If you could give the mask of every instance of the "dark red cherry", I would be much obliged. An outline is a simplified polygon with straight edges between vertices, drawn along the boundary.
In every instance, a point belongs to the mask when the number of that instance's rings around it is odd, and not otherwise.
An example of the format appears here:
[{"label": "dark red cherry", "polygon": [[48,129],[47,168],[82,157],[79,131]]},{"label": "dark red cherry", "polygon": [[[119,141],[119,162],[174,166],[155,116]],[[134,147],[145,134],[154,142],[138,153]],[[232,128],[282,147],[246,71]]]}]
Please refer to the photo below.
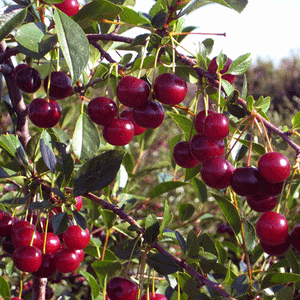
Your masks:
[{"label": "dark red cherry", "polygon": [[54,255],[46,254],[42,254],[42,263],[39,269],[36,271],[32,273],[35,277],[44,278],[49,278],[53,276],[55,274],[56,270],[55,256]]},{"label": "dark red cherry", "polygon": [[218,113],[212,113],[205,117],[203,125],[204,130],[204,134],[210,137],[211,138],[217,139],[221,139],[226,138],[229,133],[229,123],[227,118],[224,114]]},{"label": "dark red cherry", "polygon": [[112,122],[113,119],[117,117],[118,113],[118,107],[116,103],[116,102],[109,98],[105,97],[99,97],[92,99],[89,103],[87,109],[87,113],[92,121],[97,124],[100,125],[106,125]]},{"label": "dark red cherry", "polygon": [[56,4],[53,5],[69,16],[71,16],[76,15],[79,10],[79,4],[77,0],[66,0],[60,3]]},{"label": "dark red cherry", "polygon": [[[79,249],[83,249],[89,244],[90,238],[90,234],[88,229],[83,230],[80,226],[76,225],[71,225],[73,226],[69,226],[67,230],[63,233],[63,240],[65,245],[68,249],[72,249],[76,250]],[[73,242],[76,241],[76,243]]]},{"label": "dark red cherry", "polygon": [[280,153],[276,152],[269,152],[271,153],[266,153],[262,155],[258,161],[258,169],[263,178],[272,183],[275,183],[282,182],[286,179],[287,179],[290,173],[291,169],[289,161],[286,156]]},{"label": "dark red cherry", "polygon": [[61,245],[60,240],[58,236],[51,232],[47,232],[47,234],[46,241],[45,240],[45,233],[41,233],[42,249],[43,251],[44,247],[44,245],[45,243],[45,250],[45,254],[51,254],[53,255],[57,253],[60,249]]},{"label": "dark red cherry", "polygon": [[234,192],[239,195],[242,196],[246,196],[255,195],[259,193],[262,187],[262,179],[260,174],[257,168],[251,167],[241,167],[236,169],[235,169],[231,177],[231,186]]},{"label": "dark red cherry", "polygon": [[[197,114],[195,118],[195,122],[194,125],[197,132],[198,133],[204,133],[204,120],[206,117],[206,112],[204,109]],[[207,110],[207,115],[215,113],[215,111],[211,110]]]},{"label": "dark red cherry", "polygon": [[80,264],[80,260],[79,257],[75,251],[76,250],[69,249],[65,248],[67,249],[63,249],[56,254],[55,257],[55,262],[57,270],[62,273],[68,273],[73,272],[78,268]]},{"label": "dark red cherry", "polygon": [[234,170],[233,166],[225,159],[221,157],[215,156],[207,158],[203,163],[202,163],[200,171],[201,177],[203,182],[207,185],[213,188],[219,189],[223,189],[229,186],[230,184],[230,179],[232,174]]},{"label": "dark red cherry", "polygon": [[190,145],[189,142],[181,141],[174,146],[173,153],[173,158],[176,164],[183,168],[192,168],[198,165],[199,163],[193,156],[190,149]]},{"label": "dark red cherry", "polygon": [[130,120],[123,118],[115,118],[111,123],[103,127],[103,136],[106,142],[107,142],[112,145],[118,146],[122,146],[128,144],[132,139],[134,135],[134,127]]},{"label": "dark red cherry", "polygon": [[[72,82],[70,78],[65,73],[57,71],[50,73],[51,77],[50,84],[50,90],[49,95],[50,99],[56,100],[65,98],[69,96],[72,92]],[[48,85],[49,75],[47,75],[44,81],[44,88],[47,93],[48,90]]]},{"label": "dark red cherry", "polygon": [[284,254],[290,247],[291,245],[291,236],[289,233],[286,241],[281,244],[277,245],[269,245],[264,243],[260,241],[260,244],[262,248],[264,251],[265,252],[270,255],[276,255],[276,256]]},{"label": "dark red cherry", "polygon": [[268,196],[266,197],[262,196],[259,192],[259,194],[251,196],[247,196],[247,202],[251,209],[252,209],[257,212],[264,212],[273,210],[276,207],[277,203],[277,196]]},{"label": "dark red cherry", "polygon": [[35,227],[24,227],[15,232],[15,233],[12,238],[13,244],[15,248],[25,245],[30,245],[33,238],[33,243],[32,245],[40,249],[42,249],[43,242],[42,242],[40,233],[33,228]]},{"label": "dark red cherry", "polygon": [[[209,65],[208,66],[208,72],[214,74],[217,72],[218,66],[216,61],[217,59],[217,57],[214,57],[211,61]],[[224,74],[226,75],[222,75],[222,79],[226,80],[230,83],[232,84],[235,79],[236,76],[231,74]],[[224,67],[223,68],[220,72],[222,74],[226,73],[228,71],[230,64],[231,66],[232,61],[229,57],[226,62]]]},{"label": "dark red cherry", "polygon": [[150,93],[150,88],[149,84],[145,81],[132,76],[126,76],[121,79],[118,84],[116,90],[116,94],[119,101],[124,105],[132,108],[136,108],[141,107],[147,105],[147,103]]},{"label": "dark red cherry", "polygon": [[207,136],[205,136],[201,134],[197,134],[191,139],[190,144],[190,148],[193,156],[200,162],[204,162],[208,157],[215,156],[222,156],[224,152],[225,146],[224,140],[220,140],[212,139]]},{"label": "dark red cherry", "polygon": [[118,300],[136,300],[138,296],[138,288],[136,284],[132,281],[128,279],[121,277],[113,277],[108,281],[106,289],[108,297],[111,299]]},{"label": "dark red cherry", "polygon": [[16,219],[12,218],[10,215],[6,214],[0,219],[0,237],[12,236],[11,235],[12,226]]},{"label": "dark red cherry", "polygon": [[170,73],[164,73],[156,77],[153,88],[157,100],[164,104],[168,105],[173,106],[180,103],[181,102],[185,99],[187,92],[187,84],[182,78]]},{"label": "dark red cherry", "polygon": [[[157,293],[154,294],[154,296],[152,292],[150,292],[149,295],[149,300],[168,300],[164,295]],[[148,300],[147,295],[147,293],[146,293],[142,296],[141,300]]]},{"label": "dark red cherry", "polygon": [[23,67],[19,69],[15,75],[15,80],[18,87],[23,91],[27,93],[33,93],[37,91],[40,87],[42,82],[40,73],[35,69],[28,66],[27,67]]},{"label": "dark red cherry", "polygon": [[300,225],[296,225],[293,229],[291,235],[292,244],[294,248],[298,251],[300,251]]},{"label": "dark red cherry", "polygon": [[28,66],[29,65],[22,63],[24,64],[20,64],[16,66],[13,70],[12,75],[13,79],[16,80],[16,75],[18,72],[19,71],[23,68],[27,68]]},{"label": "dark red cherry", "polygon": [[12,224],[11,236],[12,236],[20,229],[29,227],[34,228],[34,226],[29,222],[25,220],[19,220],[15,222],[13,223],[15,224]]},{"label": "dark red cherry", "polygon": [[263,178],[262,187],[262,188],[259,194],[264,197],[272,196],[276,196],[280,194],[281,194],[284,183],[284,182],[275,183],[271,183]]},{"label": "dark red cherry", "polygon": [[288,223],[286,219],[283,215],[276,212],[269,211],[262,214],[257,221],[256,226],[256,232],[259,240],[265,244],[274,246],[279,245],[284,243],[288,237],[289,232],[288,231]]},{"label": "dark red cherry", "polygon": [[28,110],[28,114],[29,118],[34,125],[43,128],[50,128],[55,126],[59,121],[61,117],[62,113],[62,109],[61,107],[56,101],[49,99],[49,101],[43,98],[35,98],[29,105]]},{"label": "dark red cherry", "polygon": [[41,250],[33,246],[26,245],[22,245],[24,246],[17,247],[13,254],[13,261],[16,267],[20,270],[24,272],[29,272],[31,273],[36,271],[41,267],[42,263],[42,254]]},{"label": "dark red cherry", "polygon": [[132,109],[127,109],[123,111],[122,111],[120,115],[121,118],[123,118],[127,119],[131,121],[134,127],[134,136],[136,136],[141,134],[147,129],[142,127],[141,127],[137,125],[135,121],[133,119],[132,113]]},{"label": "dark red cherry", "polygon": [[134,108],[132,113],[133,119],[136,123],[139,126],[145,128],[154,129],[160,126],[162,123],[164,119],[164,109],[162,105],[159,102],[155,101],[148,101],[147,105],[143,107],[138,108]]},{"label": "dark red cherry", "polygon": [[6,236],[8,237],[4,237],[2,241],[2,247],[3,251],[5,251],[7,253],[12,255],[15,249],[15,248],[12,241],[11,236]]}]

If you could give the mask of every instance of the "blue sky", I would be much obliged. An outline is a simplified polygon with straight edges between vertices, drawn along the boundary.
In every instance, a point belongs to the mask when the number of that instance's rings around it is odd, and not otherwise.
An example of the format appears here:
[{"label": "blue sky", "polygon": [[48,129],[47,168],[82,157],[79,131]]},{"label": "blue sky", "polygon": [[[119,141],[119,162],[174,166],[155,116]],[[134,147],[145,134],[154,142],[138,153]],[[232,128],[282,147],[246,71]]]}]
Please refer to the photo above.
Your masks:
[{"label": "blue sky", "polygon": [[[248,5],[241,14],[220,5],[214,4],[208,5],[190,14],[186,20],[185,25],[193,25],[198,27],[194,32],[217,32],[221,33],[226,32],[227,37],[213,37],[215,44],[213,55],[217,55],[221,51],[233,59],[244,53],[251,52],[254,61],[258,57],[272,60],[276,63],[283,57],[290,55],[291,48],[300,55],[300,36],[299,32],[300,0],[249,0]],[[185,45],[191,52],[196,52],[198,42],[203,41],[206,37],[201,35],[197,36],[193,35],[186,38]],[[155,2],[151,0],[136,0],[136,4],[135,9],[139,11],[148,12],[151,7]]]}]

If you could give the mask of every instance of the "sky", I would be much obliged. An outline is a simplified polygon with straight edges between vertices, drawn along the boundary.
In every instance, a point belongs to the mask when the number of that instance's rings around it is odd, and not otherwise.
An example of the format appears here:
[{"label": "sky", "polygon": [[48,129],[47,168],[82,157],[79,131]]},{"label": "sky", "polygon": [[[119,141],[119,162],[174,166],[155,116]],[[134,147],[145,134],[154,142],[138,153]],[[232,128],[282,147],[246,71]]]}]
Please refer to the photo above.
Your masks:
[{"label": "sky", "polygon": [[[291,49],[300,56],[300,36],[299,32],[300,0],[249,0],[248,4],[241,14],[218,4],[212,4],[205,6],[190,14],[185,22],[186,26],[192,25],[198,27],[193,32],[209,32],[222,33],[226,32],[226,37],[211,37],[215,40],[214,50],[211,57],[218,55],[221,51],[233,60],[240,55],[250,52],[254,62],[258,57],[267,60],[273,60],[276,65],[282,57],[286,57],[291,55]],[[192,35],[186,38],[184,44],[192,53],[196,52],[198,43],[210,36],[196,35]],[[135,10],[144,12],[148,12],[155,1],[151,0],[136,0]]]}]

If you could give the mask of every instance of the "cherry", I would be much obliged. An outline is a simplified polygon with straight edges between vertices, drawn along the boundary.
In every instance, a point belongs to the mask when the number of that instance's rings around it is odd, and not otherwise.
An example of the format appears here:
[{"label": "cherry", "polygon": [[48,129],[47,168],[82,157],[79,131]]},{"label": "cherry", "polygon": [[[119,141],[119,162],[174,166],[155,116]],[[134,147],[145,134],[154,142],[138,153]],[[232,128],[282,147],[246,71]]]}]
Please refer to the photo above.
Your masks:
[{"label": "cherry", "polygon": [[262,242],[259,243],[264,251],[265,252],[270,255],[281,255],[287,251],[290,248],[291,244],[291,236],[289,233],[288,236],[286,240],[281,244],[277,245],[269,245]]},{"label": "cherry", "polygon": [[164,104],[173,106],[183,101],[186,96],[187,92],[187,84],[182,78],[170,73],[164,73],[156,77],[153,88],[157,100]]},{"label": "cherry", "polygon": [[76,198],[75,196],[75,200],[76,202],[75,207],[78,212],[81,210],[83,203],[82,198],[81,196],[77,196]]},{"label": "cherry", "polygon": [[23,299],[18,297],[14,297],[10,300],[23,300]]},{"label": "cherry", "polygon": [[136,108],[141,107],[147,105],[147,103],[150,93],[150,88],[149,84],[145,81],[132,76],[124,76],[119,82],[116,89],[116,94],[119,101],[124,105],[132,108]]},{"label": "cherry", "polygon": [[22,245],[24,246],[17,247],[13,254],[13,261],[16,267],[20,270],[24,272],[29,272],[31,273],[36,271],[41,267],[42,263],[42,254],[41,250],[33,246],[26,245]]},{"label": "cherry", "polygon": [[213,188],[219,189],[223,189],[229,186],[230,184],[230,179],[232,174],[234,170],[233,166],[225,159],[217,156],[213,156],[208,158],[202,163],[200,172],[201,174],[202,181],[207,185]]},{"label": "cherry", "polygon": [[[72,83],[70,77],[69,77],[65,74],[64,73],[59,71],[55,71],[50,74],[51,77],[50,86],[49,98],[53,100],[62,99],[68,97],[72,92]],[[48,90],[48,85],[49,75],[47,75],[44,81],[44,88],[47,93]]]},{"label": "cherry", "polygon": [[6,214],[0,219],[0,237],[12,236],[11,235],[12,225],[16,219],[12,218],[10,215]]},{"label": "cherry", "polygon": [[133,119],[139,127],[154,129],[160,126],[162,123],[164,119],[164,109],[162,105],[159,102],[150,100],[145,106],[138,108],[134,108],[132,112]]},{"label": "cherry", "polygon": [[[46,242],[45,249],[45,254],[56,254],[60,249],[61,245],[60,240],[58,236],[51,232],[47,232]],[[41,233],[41,240],[43,245],[44,245],[45,241],[45,233]],[[44,247],[44,246],[42,246],[42,250]]]},{"label": "cherry", "polygon": [[106,141],[107,142],[112,145],[118,146],[122,146],[128,144],[132,139],[134,135],[134,127],[130,120],[123,118],[115,118],[111,123],[103,127],[103,136]]},{"label": "cherry", "polygon": [[13,70],[12,75],[13,79],[16,80],[16,75],[18,72],[19,71],[23,68],[27,68],[28,66],[29,65],[22,63],[24,64],[20,64],[16,66]]},{"label": "cherry", "polygon": [[53,5],[69,16],[72,16],[77,14],[79,10],[79,4],[77,0],[64,0],[63,2],[55,4]]},{"label": "cherry", "polygon": [[127,119],[131,121],[134,127],[134,136],[136,136],[141,134],[147,129],[142,127],[141,127],[138,125],[136,123],[133,118],[132,114],[132,110],[131,109],[127,109],[123,111],[122,111],[120,115],[121,118],[123,118]]},{"label": "cherry", "polygon": [[33,228],[35,227],[24,227],[15,232],[15,233],[12,238],[13,244],[15,248],[25,245],[30,245],[33,237],[33,243],[32,245],[40,249],[42,249],[43,242],[42,241],[40,233]]},{"label": "cherry", "polygon": [[3,251],[5,251],[7,253],[12,255],[15,249],[14,245],[13,244],[12,240],[10,236],[6,236],[8,237],[4,237],[2,241],[2,247]]},{"label": "cherry", "polygon": [[218,139],[222,139],[226,137],[229,133],[229,123],[227,118],[224,114],[218,113],[213,113],[208,115],[208,116],[204,118],[203,126],[205,135],[209,136],[211,138]]},{"label": "cherry", "polygon": [[118,300],[136,300],[138,295],[138,288],[136,284],[132,281],[128,279],[121,277],[116,276],[112,278],[108,281],[106,289],[108,297],[111,299]]},{"label": "cherry", "polygon": [[42,254],[42,263],[39,269],[36,271],[32,273],[35,277],[44,278],[49,278],[53,276],[55,274],[56,270],[55,257],[54,255],[46,254]]},{"label": "cherry", "polygon": [[274,246],[279,245],[284,243],[288,237],[288,222],[284,216],[276,212],[269,211],[262,214],[257,221],[256,226],[256,231],[257,235],[261,242],[268,245]]},{"label": "cherry", "polygon": [[[157,293],[154,294],[154,296],[152,292],[150,292],[149,295],[149,300],[167,300],[167,299],[164,295]],[[146,293],[142,296],[141,300],[148,300],[147,295],[147,293]]]},{"label": "cherry", "polygon": [[79,257],[75,251],[75,250],[65,248],[58,252],[55,256],[55,262],[57,270],[62,273],[68,273],[73,272],[78,268],[80,264],[80,260]]},{"label": "cherry", "polygon": [[261,196],[261,194],[256,194],[258,195],[248,196],[247,197],[247,202],[251,209],[257,212],[264,212],[273,210],[276,207],[277,203],[277,196]]},{"label": "cherry", "polygon": [[300,251],[300,225],[298,225],[294,227],[291,234],[291,240],[293,241],[291,241],[294,248],[298,251]]},{"label": "cherry", "polygon": [[270,196],[276,196],[280,194],[282,190],[284,183],[284,182],[275,183],[271,183],[268,181],[264,179],[263,178],[262,187],[262,188],[260,192],[259,193],[260,195],[265,197]]},{"label": "cherry", "polygon": [[80,262],[82,262],[84,258],[84,253],[83,249],[76,249],[75,251],[77,255]]},{"label": "cherry", "polygon": [[[204,109],[197,114],[195,118],[195,122],[194,124],[195,128],[198,133],[204,133],[204,120],[206,117],[206,112]],[[207,110],[207,115],[215,113],[215,111],[211,110]]]},{"label": "cherry", "polygon": [[34,226],[29,222],[25,220],[19,220],[15,222],[13,223],[15,224],[12,224],[11,234],[12,238],[16,232],[20,229],[22,228],[26,228],[30,227],[34,228]]},{"label": "cherry", "polygon": [[35,69],[28,66],[24,67],[23,67],[18,70],[17,71],[14,76],[17,86],[23,91],[27,93],[33,93],[37,91],[40,87],[42,82],[40,73]]},{"label": "cherry", "polygon": [[176,164],[183,168],[192,168],[198,165],[199,163],[193,156],[191,152],[189,142],[181,141],[174,146],[173,153],[173,158]]},{"label": "cherry", "polygon": [[[214,57],[211,61],[209,65],[208,66],[208,72],[214,74],[217,72],[218,66],[216,61],[217,59],[217,57]],[[229,68],[230,64],[231,66],[232,60],[229,58],[228,58],[225,64],[225,65],[221,71],[219,71],[221,75],[227,72]],[[226,80],[230,83],[232,84],[235,79],[236,76],[231,74],[224,74],[226,75],[222,75],[222,79]]]},{"label": "cherry", "polygon": [[99,97],[92,99],[89,103],[87,108],[87,112],[91,120],[95,123],[99,125],[106,125],[112,122],[113,119],[117,117],[118,113],[118,107],[116,103],[116,102],[109,98],[105,97]]},{"label": "cherry", "polygon": [[269,152],[271,153],[266,153],[261,156],[258,161],[258,169],[263,178],[272,183],[277,183],[282,182],[286,179],[287,179],[290,173],[291,169],[290,164],[286,156],[280,153],[276,152]]},{"label": "cherry", "polygon": [[222,156],[224,152],[225,146],[224,140],[220,140],[212,139],[210,137],[202,135],[203,134],[197,134],[195,135],[194,135],[190,142],[190,146],[192,155],[200,162],[204,162],[208,157],[215,156]]},{"label": "cherry", "polygon": [[56,101],[49,99],[49,101],[43,98],[36,98],[29,104],[28,113],[29,118],[34,125],[38,127],[45,128],[50,128],[55,126],[59,121],[61,117],[62,113],[62,109],[61,107]]},{"label": "cherry", "polygon": [[231,177],[231,186],[234,192],[239,195],[242,196],[246,196],[255,195],[259,193],[261,189],[262,185],[262,179],[260,174],[257,168],[251,167],[242,167],[235,169]]},{"label": "cherry", "polygon": [[[79,249],[83,249],[89,244],[90,238],[90,234],[88,229],[83,230],[80,226],[76,225],[71,225],[73,226],[69,226],[67,230],[63,233],[63,240],[65,244],[65,246],[69,249],[75,249],[73,250]],[[76,243],[73,242],[76,241]]]}]

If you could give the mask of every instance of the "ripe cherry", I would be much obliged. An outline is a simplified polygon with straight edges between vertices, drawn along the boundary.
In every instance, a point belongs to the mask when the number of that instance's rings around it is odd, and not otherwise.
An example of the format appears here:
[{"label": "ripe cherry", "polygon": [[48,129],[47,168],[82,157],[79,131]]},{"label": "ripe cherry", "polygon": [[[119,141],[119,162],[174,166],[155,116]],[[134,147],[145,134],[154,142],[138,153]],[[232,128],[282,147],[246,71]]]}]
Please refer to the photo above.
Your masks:
[{"label": "ripe cherry", "polygon": [[23,68],[27,68],[28,66],[27,64],[23,63],[21,64],[20,64],[15,67],[14,68],[12,74],[11,74],[14,80],[16,80],[16,75],[18,72],[19,71]]},{"label": "ripe cherry", "polygon": [[127,109],[123,111],[122,111],[120,115],[121,118],[123,118],[127,119],[131,121],[134,127],[134,136],[136,136],[141,134],[147,129],[142,127],[141,127],[138,125],[136,123],[133,118],[132,113],[132,109]]},{"label": "ripe cherry", "polygon": [[229,186],[230,184],[230,179],[232,174],[234,170],[233,166],[225,159],[221,157],[215,156],[213,156],[208,158],[202,163],[200,173],[201,173],[201,177],[204,183],[209,186],[213,188],[219,189],[223,189]]},{"label": "ripe cherry", "polygon": [[284,243],[288,237],[289,232],[288,231],[288,222],[284,216],[276,212],[269,211],[262,214],[257,221],[256,226],[256,231],[257,235],[261,242],[265,244],[274,246],[279,245]]},{"label": "ripe cherry", "polygon": [[134,127],[130,120],[123,118],[115,118],[111,123],[103,127],[103,136],[106,141],[107,142],[112,145],[119,146],[127,145],[132,139],[134,135]]},{"label": "ripe cherry", "polygon": [[89,103],[87,109],[87,113],[92,121],[97,124],[100,125],[106,125],[112,122],[113,119],[117,117],[118,113],[118,107],[116,103],[116,102],[109,98],[105,97],[99,97],[92,99]]},{"label": "ripe cherry", "polygon": [[33,228],[35,227],[24,227],[15,232],[15,233],[12,238],[13,244],[15,248],[18,248],[20,246],[27,245],[31,245],[31,242],[33,238],[33,243],[32,245],[40,249],[42,249],[42,244],[43,244],[40,233]]},{"label": "ripe cherry", "polygon": [[300,225],[296,225],[293,229],[291,235],[292,244],[294,248],[298,251],[300,251]]},{"label": "ripe cherry", "polygon": [[12,224],[11,234],[12,238],[13,236],[19,229],[27,227],[33,227],[31,228],[35,227],[29,222],[25,220],[19,220],[17,221]]},{"label": "ripe cherry", "polygon": [[75,250],[65,248],[58,252],[55,256],[55,262],[57,270],[62,273],[68,273],[73,272],[79,267],[80,263],[80,259]]},{"label": "ripe cherry", "polygon": [[[80,226],[76,225],[71,225],[73,226],[69,226],[67,230],[63,233],[63,240],[65,244],[65,246],[69,249],[75,249],[73,250],[79,249],[83,249],[89,244],[90,238],[90,234],[88,229],[83,230]],[[76,243],[73,242],[76,241]]]},{"label": "ripe cherry", "polygon": [[2,241],[2,247],[3,251],[5,251],[7,253],[12,255],[15,249],[15,248],[12,241],[11,236],[6,236],[8,237],[4,237]]},{"label": "ripe cherry", "polygon": [[[46,242],[45,247],[45,254],[50,254],[54,255],[55,254],[60,250],[61,245],[60,240],[58,236],[51,232],[47,232]],[[45,233],[41,233],[42,249],[44,248],[45,238]]]},{"label": "ripe cherry", "polygon": [[[195,118],[195,122],[194,124],[195,128],[198,133],[204,133],[204,120],[206,117],[206,112],[204,109],[197,114]],[[215,113],[215,111],[211,110],[207,110],[207,115]]]},{"label": "ripe cherry", "polygon": [[[209,65],[208,66],[208,72],[214,74],[217,72],[218,66],[216,60],[217,62],[217,57],[214,57],[211,61]],[[229,58],[228,58],[225,64],[225,65],[221,71],[219,71],[221,75],[227,72],[229,68],[230,64],[231,66],[232,60]],[[222,75],[222,79],[226,80],[230,83],[232,84],[235,79],[236,76],[231,74],[224,74],[226,75]]]},{"label": "ripe cherry", "polygon": [[291,236],[289,233],[288,236],[286,240],[281,244],[277,245],[270,245],[266,244],[261,241],[260,240],[260,244],[262,248],[264,251],[265,252],[270,255],[281,255],[283,254],[290,248],[291,244]]},{"label": "ripe cherry", "polygon": [[33,93],[37,91],[40,87],[42,82],[40,73],[35,69],[28,66],[20,68],[17,72],[16,72],[14,76],[17,86],[23,91],[27,93]]},{"label": "ripe cherry", "polygon": [[247,202],[251,209],[257,212],[264,212],[273,210],[276,207],[277,203],[277,196],[261,196],[261,194],[256,194],[258,195],[248,196],[247,197]]},{"label": "ripe cherry", "polygon": [[0,220],[0,237],[2,237],[11,236],[12,226],[16,219],[12,218],[11,215],[5,214],[5,216],[4,214]]},{"label": "ripe cherry", "polygon": [[224,114],[218,113],[213,113],[204,118],[203,126],[204,134],[210,137],[211,138],[218,139],[222,139],[226,137],[229,133],[229,123],[227,118]]},{"label": "ripe cherry", "polygon": [[173,106],[183,101],[186,96],[187,92],[187,84],[182,78],[170,73],[164,73],[156,77],[153,88],[157,100],[164,104]]},{"label": "ripe cherry", "polygon": [[55,126],[59,121],[61,117],[62,113],[62,109],[61,107],[56,101],[49,99],[49,101],[43,98],[37,98],[33,100],[32,100],[28,108],[28,114],[29,118],[34,125],[43,128],[50,128]]},{"label": "ripe cherry", "polygon": [[145,128],[154,129],[160,126],[162,123],[164,119],[164,109],[162,105],[159,102],[155,101],[147,101],[149,102],[145,106],[138,108],[134,108],[132,114],[134,122],[135,121],[138,126]]},{"label": "ripe cherry", "polygon": [[20,270],[24,272],[29,272],[31,273],[36,271],[41,267],[42,263],[42,254],[41,250],[33,246],[26,245],[22,245],[24,246],[17,247],[13,254],[13,261],[16,267]]},{"label": "ripe cherry", "polygon": [[[152,292],[150,292],[149,295],[149,300],[167,300],[167,299],[164,295],[157,293],[154,294],[154,296]],[[142,300],[148,300],[147,295],[147,293],[143,295],[141,299]]]},{"label": "ripe cherry", "polygon": [[116,90],[116,94],[119,101],[124,105],[132,108],[136,108],[141,107],[147,105],[147,103],[150,93],[150,88],[149,84],[145,81],[132,76],[126,76],[121,79],[118,84]]},{"label": "ripe cherry", "polygon": [[69,16],[71,16],[76,15],[79,10],[79,4],[77,0],[66,0],[60,3],[54,4],[55,8],[56,7]]},{"label": "ripe cherry", "polygon": [[136,284],[132,281],[128,279],[121,277],[116,276],[112,278],[108,281],[106,289],[108,297],[111,299],[118,300],[136,300],[138,295],[138,288]]},{"label": "ripe cherry", "polygon": [[262,187],[261,192],[260,190],[259,194],[264,197],[271,196],[275,196],[279,195],[282,191],[282,190],[284,183],[284,182],[275,183],[271,183],[263,178]]},{"label": "ripe cherry", "polygon": [[[64,73],[59,71],[55,71],[50,74],[51,78],[50,85],[49,98],[53,100],[62,99],[68,97],[72,92],[72,82],[70,78]],[[49,75],[47,75],[44,81],[44,88],[47,93],[48,90],[48,85]]]},{"label": "ripe cherry", "polygon": [[75,196],[75,200],[76,202],[75,207],[78,212],[81,210],[83,203],[82,198],[81,196],[77,196],[76,198]]},{"label": "ripe cherry", "polygon": [[174,146],[173,153],[173,158],[176,164],[183,168],[192,168],[198,165],[199,163],[199,161],[194,158],[191,152],[189,142],[181,141]]},{"label": "ripe cherry", "polygon": [[49,278],[53,276],[55,274],[56,270],[55,256],[54,255],[46,254],[42,254],[42,263],[40,267],[37,271],[33,272],[33,274],[35,277],[44,278]]},{"label": "ripe cherry", "polygon": [[190,142],[190,146],[192,154],[199,162],[204,162],[208,157],[215,156],[222,156],[224,152],[225,146],[224,140],[220,140],[212,139],[210,137],[202,135],[203,134],[198,134],[194,135]]},{"label": "ripe cherry", "polygon": [[269,152],[271,153],[266,153],[262,155],[258,161],[258,169],[263,178],[272,183],[277,183],[282,182],[286,179],[287,179],[290,173],[291,169],[289,161],[286,156],[280,153],[276,152]]}]

